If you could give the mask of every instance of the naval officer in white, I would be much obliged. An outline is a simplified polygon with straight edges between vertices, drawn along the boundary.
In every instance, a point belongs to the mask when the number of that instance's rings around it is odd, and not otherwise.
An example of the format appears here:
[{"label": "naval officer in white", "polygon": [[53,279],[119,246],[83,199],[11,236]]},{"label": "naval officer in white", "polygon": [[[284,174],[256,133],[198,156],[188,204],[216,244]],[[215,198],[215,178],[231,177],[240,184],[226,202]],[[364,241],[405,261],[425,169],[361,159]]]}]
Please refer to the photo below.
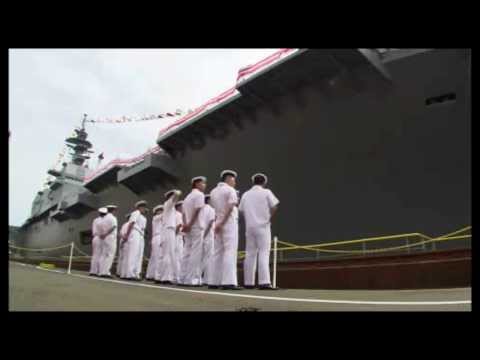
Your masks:
[{"label": "naval officer in white", "polygon": [[152,230],[152,235],[151,246],[150,257],[145,278],[148,280],[154,280],[155,273],[161,256],[161,243],[162,221],[163,205],[158,205],[153,209]]},{"label": "naval officer in white", "polygon": [[95,218],[92,224],[92,249],[91,264],[89,274],[91,276],[100,276],[101,252],[101,241],[100,237],[103,231],[101,224],[105,215],[108,213],[108,210],[104,207],[98,209],[99,217]]},{"label": "naval officer in white", "polygon": [[269,260],[271,245],[271,230],[270,225],[273,217],[278,208],[279,201],[272,192],[271,190],[265,188],[268,181],[267,175],[258,173],[252,176],[253,185],[251,189],[244,193],[240,201],[239,210],[243,215],[245,219],[246,229],[246,252],[244,264],[244,288],[255,288],[255,272],[258,255],[258,275],[259,289],[273,289],[270,282]]},{"label": "naval officer in white", "polygon": [[177,263],[175,260],[175,245],[177,221],[175,205],[179,199],[182,193],[180,190],[173,189],[165,193],[166,202],[163,205],[162,223],[163,223],[161,236],[162,250],[162,254],[155,273],[155,283],[168,284],[173,284],[176,280],[176,276],[179,272],[176,268]]},{"label": "naval officer in white", "polygon": [[142,244],[144,241],[144,234],[146,226],[146,219],[144,215],[148,212],[147,202],[142,200],[135,204],[136,210],[130,215],[128,228],[120,246],[125,246],[124,251],[125,262],[122,268],[121,277],[130,280],[140,280],[140,270],[139,265],[143,257],[143,248]]},{"label": "naval officer in white", "polygon": [[237,262],[238,240],[238,208],[237,210],[238,198],[235,190],[237,174],[234,170],[225,170],[221,172],[221,181],[217,185],[210,193],[210,202],[216,213],[216,220],[213,263],[214,273],[211,278],[211,282],[208,287],[216,289],[220,286],[225,290],[239,290],[237,279]]},{"label": "naval officer in white", "polygon": [[184,200],[182,208],[184,220],[183,232],[185,233],[185,251],[181,283],[185,285],[194,286],[201,286],[201,272],[202,258],[203,236],[203,230],[199,215],[205,204],[205,199],[204,192],[206,188],[206,183],[207,179],[203,176],[198,176],[191,179],[192,190]]},{"label": "naval officer in white", "polygon": [[108,210],[108,214],[104,217],[102,221],[104,225],[106,233],[100,236],[102,242],[101,251],[100,272],[100,276],[103,277],[111,278],[111,269],[116,251],[117,243],[118,222],[114,214],[118,206],[112,205],[105,206]]}]

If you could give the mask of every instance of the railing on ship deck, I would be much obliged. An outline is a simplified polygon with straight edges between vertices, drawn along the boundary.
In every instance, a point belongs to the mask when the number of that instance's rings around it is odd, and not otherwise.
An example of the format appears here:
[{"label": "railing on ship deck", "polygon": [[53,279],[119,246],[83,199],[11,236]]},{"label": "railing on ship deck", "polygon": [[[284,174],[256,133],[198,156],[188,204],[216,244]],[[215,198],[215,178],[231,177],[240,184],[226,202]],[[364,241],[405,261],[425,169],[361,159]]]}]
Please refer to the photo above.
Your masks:
[{"label": "railing on ship deck", "polygon": [[[279,263],[283,262],[303,260],[327,260],[331,259],[385,255],[409,254],[434,251],[471,248],[471,225],[453,232],[436,237],[431,237],[421,233],[411,233],[374,237],[343,241],[336,241],[325,243],[302,245],[284,241],[279,236],[278,243],[282,247],[277,247],[277,257]],[[72,244],[49,248],[41,248],[37,249],[20,247],[8,244],[11,251],[10,257],[12,260],[26,258],[44,261],[68,261],[71,257],[75,262],[82,263],[90,262],[91,255],[80,249],[77,245],[73,245],[73,253],[70,255]],[[238,251],[238,260],[242,261],[245,255],[245,251]],[[144,262],[149,261],[148,257],[144,257]],[[273,245],[271,251],[274,252]]]}]

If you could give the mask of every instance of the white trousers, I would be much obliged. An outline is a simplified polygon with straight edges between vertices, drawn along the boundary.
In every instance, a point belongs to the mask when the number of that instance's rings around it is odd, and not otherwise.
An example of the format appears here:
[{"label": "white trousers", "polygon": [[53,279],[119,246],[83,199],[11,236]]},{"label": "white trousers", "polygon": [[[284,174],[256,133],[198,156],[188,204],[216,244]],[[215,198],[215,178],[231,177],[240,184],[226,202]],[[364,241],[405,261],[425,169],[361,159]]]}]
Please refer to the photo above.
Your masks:
[{"label": "white trousers", "polygon": [[169,281],[173,282],[176,281],[176,274],[178,274],[177,263],[175,257],[175,241],[176,239],[175,228],[164,228],[162,232],[162,241],[161,256],[155,272],[155,280],[160,281]]},{"label": "white trousers", "polygon": [[144,248],[145,242],[143,237],[141,236],[140,242],[139,245],[139,251],[137,255],[137,263],[135,269],[135,277],[140,279],[142,271],[143,267],[143,260]]},{"label": "white trousers", "polygon": [[124,248],[120,246],[122,240],[120,240],[118,247],[117,264],[116,268],[116,272],[117,276],[121,276],[121,269],[123,264],[124,252]]},{"label": "white trousers", "polygon": [[176,236],[175,255],[175,259],[177,264],[176,267],[177,272],[176,277],[177,284],[181,282],[182,266],[183,253],[184,249],[184,239],[183,235],[178,235]]},{"label": "white trousers", "polygon": [[202,283],[209,284],[214,280],[210,278],[215,272],[213,266],[214,242],[214,232],[212,229],[209,234],[204,238],[203,243],[202,266],[203,277],[202,278]]},{"label": "white trousers", "polygon": [[201,285],[202,262],[203,242],[203,230],[199,228],[192,228],[189,233],[185,234],[185,248],[188,254],[183,263],[185,267],[182,272],[183,277],[181,279],[181,283],[188,285]]},{"label": "white trousers", "polygon": [[232,223],[225,224],[221,232],[215,235],[214,242],[213,268],[215,273],[211,275],[212,282],[210,285],[238,285],[237,276],[237,262],[238,240],[238,223],[234,222]]},{"label": "white trousers", "polygon": [[160,242],[161,238],[160,234],[159,234],[152,236],[151,248],[150,257],[147,269],[146,278],[150,279],[154,279],[156,269],[158,264],[160,249]]},{"label": "white trousers", "polygon": [[124,259],[121,271],[121,277],[126,278],[137,278],[138,261],[141,245],[143,239],[140,233],[133,229],[127,241],[124,245],[124,250],[123,248],[124,256],[123,254]]},{"label": "white trousers", "polygon": [[269,260],[271,245],[271,232],[270,225],[266,227],[258,228],[250,228],[246,230],[246,252],[244,264],[244,285],[251,286],[255,285],[255,276],[257,260],[258,257],[258,281],[259,285],[270,285],[270,279]]},{"label": "white trousers", "polygon": [[101,243],[101,239],[97,236],[95,236],[92,240],[92,253],[90,271],[89,271],[91,274],[95,274],[99,275],[100,273],[100,269]]},{"label": "white trousers", "polygon": [[115,255],[117,243],[117,240],[115,234],[111,234],[105,238],[102,242],[101,250],[100,269],[100,275],[111,275],[111,269]]}]

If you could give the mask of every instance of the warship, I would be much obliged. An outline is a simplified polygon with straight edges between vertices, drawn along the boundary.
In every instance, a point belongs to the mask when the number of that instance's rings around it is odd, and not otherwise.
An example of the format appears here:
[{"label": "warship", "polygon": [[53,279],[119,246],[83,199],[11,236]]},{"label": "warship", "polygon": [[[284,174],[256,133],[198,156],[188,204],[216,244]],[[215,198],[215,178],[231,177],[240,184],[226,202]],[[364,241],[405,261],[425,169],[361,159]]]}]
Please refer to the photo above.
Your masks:
[{"label": "warship", "polygon": [[[233,169],[239,173],[237,189],[241,194],[251,187],[250,176],[258,171],[268,174],[270,187],[280,200],[280,209],[272,226],[272,233],[285,242],[296,244],[316,244],[365,237],[415,232],[437,236],[471,224],[471,51],[467,49],[282,49],[257,63],[239,70],[236,85],[160,130],[153,149],[132,159],[116,159],[96,169],[86,169],[85,162],[93,151],[84,120],[73,136],[65,140],[71,151],[71,159],[63,164],[61,170],[51,169],[47,172],[55,179],[33,199],[31,215],[20,228],[17,245],[24,248],[50,248],[73,243],[84,254],[91,254],[91,225],[99,207],[109,204],[118,205],[117,215],[121,223],[136,201],[143,199],[152,207],[163,202],[163,193],[173,187],[189,193],[191,177],[202,175],[208,178],[208,191],[216,185],[222,169]],[[438,243],[445,249],[470,247],[467,240]],[[284,261],[311,256],[301,252],[285,253]],[[240,250],[244,248],[244,229],[240,222]],[[150,237],[147,231],[145,250],[148,257]],[[40,256],[24,251],[24,257]],[[66,249],[59,249],[58,254],[64,255]]]}]

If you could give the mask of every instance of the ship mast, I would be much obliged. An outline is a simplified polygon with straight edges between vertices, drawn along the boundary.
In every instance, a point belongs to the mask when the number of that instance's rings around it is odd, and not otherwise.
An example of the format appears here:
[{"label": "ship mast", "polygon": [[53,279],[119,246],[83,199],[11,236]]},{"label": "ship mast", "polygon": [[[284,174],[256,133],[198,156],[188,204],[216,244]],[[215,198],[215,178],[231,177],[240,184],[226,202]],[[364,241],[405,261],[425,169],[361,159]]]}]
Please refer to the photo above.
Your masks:
[{"label": "ship mast", "polygon": [[93,145],[87,140],[88,135],[85,129],[85,123],[87,119],[87,114],[84,114],[80,128],[75,129],[76,136],[73,136],[66,139],[67,146],[73,150],[73,153],[70,154],[72,158],[72,162],[76,165],[82,166],[84,164],[85,160],[90,159],[89,153],[93,153],[93,151],[89,150]]}]

